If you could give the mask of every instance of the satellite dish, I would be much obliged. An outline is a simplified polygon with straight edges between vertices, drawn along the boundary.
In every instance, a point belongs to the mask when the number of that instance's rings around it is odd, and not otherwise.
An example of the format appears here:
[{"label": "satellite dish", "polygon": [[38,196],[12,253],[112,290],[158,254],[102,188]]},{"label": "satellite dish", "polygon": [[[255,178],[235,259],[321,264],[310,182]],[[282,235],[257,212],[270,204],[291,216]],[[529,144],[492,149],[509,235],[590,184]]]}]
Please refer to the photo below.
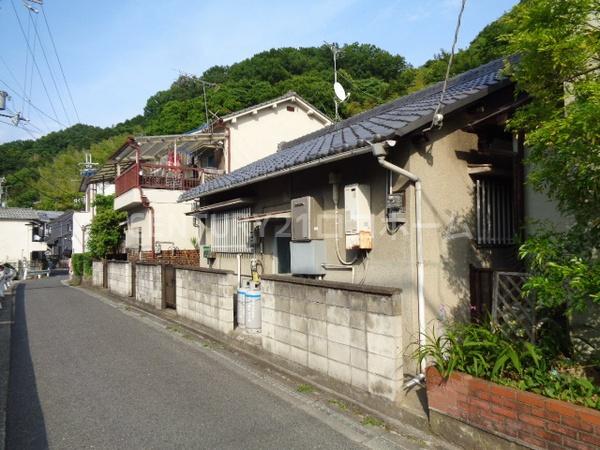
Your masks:
[{"label": "satellite dish", "polygon": [[334,91],[336,96],[341,102],[345,101],[348,97],[343,86],[338,82],[334,82]]}]

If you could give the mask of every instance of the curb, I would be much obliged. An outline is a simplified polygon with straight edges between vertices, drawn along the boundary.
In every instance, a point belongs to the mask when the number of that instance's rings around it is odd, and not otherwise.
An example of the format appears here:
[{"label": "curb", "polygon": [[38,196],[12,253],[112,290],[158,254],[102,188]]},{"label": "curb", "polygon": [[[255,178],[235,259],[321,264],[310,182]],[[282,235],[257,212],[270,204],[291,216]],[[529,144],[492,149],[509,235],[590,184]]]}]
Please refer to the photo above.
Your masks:
[{"label": "curb", "polygon": [[63,280],[64,285],[81,291],[87,294],[105,301],[122,304],[143,314],[179,327],[189,333],[203,338],[212,340],[232,351],[237,352],[249,359],[261,364],[271,371],[279,373],[300,384],[309,384],[321,391],[342,400],[350,405],[354,405],[371,415],[383,419],[393,430],[402,435],[407,431],[411,434],[426,436],[428,441],[433,441],[433,448],[456,448],[451,444],[434,435],[429,428],[428,420],[406,409],[396,407],[397,411],[393,417],[380,409],[367,404],[335,389],[334,383],[329,384],[320,377],[310,373],[307,369],[271,355],[264,354],[261,348],[233,336],[225,335],[193,322],[172,317],[153,308],[111,293],[109,291],[92,286],[71,286]]}]

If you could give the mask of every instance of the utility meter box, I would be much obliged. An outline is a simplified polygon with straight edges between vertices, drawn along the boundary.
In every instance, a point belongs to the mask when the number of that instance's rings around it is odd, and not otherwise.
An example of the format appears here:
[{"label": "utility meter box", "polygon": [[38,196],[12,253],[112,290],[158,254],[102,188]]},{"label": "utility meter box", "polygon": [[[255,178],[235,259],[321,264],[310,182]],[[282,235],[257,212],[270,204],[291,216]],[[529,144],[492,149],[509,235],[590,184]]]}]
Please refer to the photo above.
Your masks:
[{"label": "utility meter box", "polygon": [[345,225],[346,245],[346,249],[372,249],[372,229],[370,187],[365,184],[352,184],[345,186],[344,191]]},{"label": "utility meter box", "polygon": [[314,240],[306,242],[290,242],[291,269],[291,273],[295,275],[312,275],[317,276],[326,274],[322,264],[326,263],[326,255],[325,240]]},{"label": "utility meter box", "polygon": [[315,198],[311,196],[306,196],[291,200],[292,236],[292,241],[297,242],[304,242],[314,240],[319,240],[323,239],[322,221],[322,210],[321,206]]}]

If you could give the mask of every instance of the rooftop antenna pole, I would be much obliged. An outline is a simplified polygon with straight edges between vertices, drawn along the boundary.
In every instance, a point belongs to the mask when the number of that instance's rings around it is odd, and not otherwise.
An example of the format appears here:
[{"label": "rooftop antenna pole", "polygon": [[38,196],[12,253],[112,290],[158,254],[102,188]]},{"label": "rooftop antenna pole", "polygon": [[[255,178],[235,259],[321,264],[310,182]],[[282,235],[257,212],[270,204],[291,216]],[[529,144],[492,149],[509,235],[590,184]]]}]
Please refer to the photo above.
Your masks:
[{"label": "rooftop antenna pole", "polygon": [[335,115],[334,119],[336,122],[340,120],[339,111],[339,104],[343,103],[349,96],[345,91],[342,85],[338,82],[337,71],[337,55],[343,52],[341,51],[336,43],[331,43],[324,42],[330,49],[332,53],[333,60],[334,74],[334,93],[335,91],[334,99]]}]

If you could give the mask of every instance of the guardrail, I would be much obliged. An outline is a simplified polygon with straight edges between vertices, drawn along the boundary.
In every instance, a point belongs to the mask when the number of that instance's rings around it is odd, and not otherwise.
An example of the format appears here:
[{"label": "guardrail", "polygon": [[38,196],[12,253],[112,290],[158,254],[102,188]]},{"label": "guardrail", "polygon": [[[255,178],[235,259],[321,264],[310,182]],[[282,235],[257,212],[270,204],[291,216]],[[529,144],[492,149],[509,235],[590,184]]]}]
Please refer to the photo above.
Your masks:
[{"label": "guardrail", "polygon": [[[16,275],[16,271],[12,269],[4,269],[0,274],[0,298],[4,298],[6,290],[10,288],[10,286]],[[0,309],[3,307],[0,303]]]}]

